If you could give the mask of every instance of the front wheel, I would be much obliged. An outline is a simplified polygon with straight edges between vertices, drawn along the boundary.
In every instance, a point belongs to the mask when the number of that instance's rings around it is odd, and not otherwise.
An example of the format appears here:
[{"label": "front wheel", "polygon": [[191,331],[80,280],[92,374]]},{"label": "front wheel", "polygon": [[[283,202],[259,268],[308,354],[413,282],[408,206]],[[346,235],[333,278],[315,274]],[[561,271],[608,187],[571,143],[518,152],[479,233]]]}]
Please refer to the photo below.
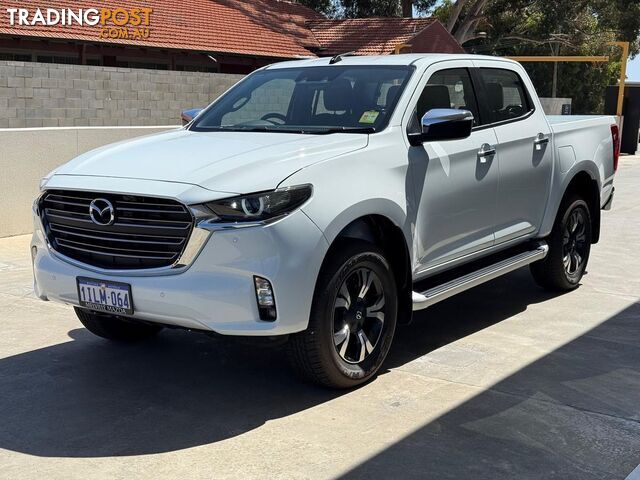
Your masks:
[{"label": "front wheel", "polygon": [[397,315],[397,290],[393,272],[382,251],[375,245],[361,241],[351,241],[338,247],[325,262],[317,282],[308,329],[292,336],[289,342],[289,352],[294,368],[310,381],[335,388],[350,388],[365,382],[377,373],[388,353],[394,334]]},{"label": "front wheel", "polygon": [[560,209],[552,231],[548,238],[549,252],[544,260],[531,264],[530,268],[535,281],[544,288],[555,291],[567,291],[577,288],[586,268],[589,257],[591,244],[591,218],[588,206],[584,200],[578,196],[572,196],[563,202]]}]

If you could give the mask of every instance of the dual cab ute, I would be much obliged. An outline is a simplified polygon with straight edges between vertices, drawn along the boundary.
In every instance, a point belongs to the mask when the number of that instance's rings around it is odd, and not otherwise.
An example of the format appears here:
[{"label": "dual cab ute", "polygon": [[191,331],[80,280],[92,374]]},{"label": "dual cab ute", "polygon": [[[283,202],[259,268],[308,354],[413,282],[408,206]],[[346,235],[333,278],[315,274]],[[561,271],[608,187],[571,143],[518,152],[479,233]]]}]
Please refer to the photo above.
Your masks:
[{"label": "dual cab ute", "polygon": [[111,145],[83,154],[45,177],[34,205],[35,225],[32,248],[36,292],[39,298],[72,304],[81,322],[93,333],[112,340],[133,341],[152,336],[168,325],[232,336],[263,336],[286,340],[294,366],[311,380],[333,387],[351,387],[373,378],[388,354],[397,324],[409,322],[413,312],[527,264],[538,284],[552,290],[576,289],[587,265],[591,245],[599,240],[601,210],[611,206],[618,155],[618,130],[613,117],[546,117],[525,70],[518,63],[498,58],[464,55],[398,55],[379,57],[337,57],[280,63],[259,70],[242,80],[181,129]]}]

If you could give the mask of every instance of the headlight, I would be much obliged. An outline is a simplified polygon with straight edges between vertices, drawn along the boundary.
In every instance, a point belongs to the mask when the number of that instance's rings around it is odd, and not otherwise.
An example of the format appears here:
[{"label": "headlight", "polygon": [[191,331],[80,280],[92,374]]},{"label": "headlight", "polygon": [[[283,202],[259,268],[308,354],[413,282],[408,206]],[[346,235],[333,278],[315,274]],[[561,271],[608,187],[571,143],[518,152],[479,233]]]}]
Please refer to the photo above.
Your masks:
[{"label": "headlight", "polygon": [[192,206],[191,208],[198,221],[206,221],[214,223],[247,222],[262,222],[279,218],[290,213],[306,202],[312,194],[312,185],[301,185],[271,191],[235,197]]}]

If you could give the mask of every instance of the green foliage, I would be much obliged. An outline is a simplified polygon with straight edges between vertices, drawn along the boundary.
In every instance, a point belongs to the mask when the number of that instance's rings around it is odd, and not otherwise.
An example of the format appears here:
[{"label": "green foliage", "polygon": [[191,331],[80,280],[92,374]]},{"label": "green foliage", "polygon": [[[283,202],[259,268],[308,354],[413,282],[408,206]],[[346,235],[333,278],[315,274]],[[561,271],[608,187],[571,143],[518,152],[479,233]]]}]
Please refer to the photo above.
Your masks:
[{"label": "green foliage", "polygon": [[413,6],[416,11],[421,14],[433,14],[434,8],[440,3],[440,0],[413,0]]},{"label": "green foliage", "polygon": [[299,3],[306,6],[318,12],[330,17],[335,15],[337,11],[337,7],[336,3],[332,0],[298,0],[298,4]]},{"label": "green foliage", "polygon": [[342,13],[345,18],[380,17],[394,17],[401,16],[401,3],[397,0],[341,0],[342,9]]},{"label": "green foliage", "polygon": [[345,18],[384,17],[397,17],[402,16],[403,10],[403,6],[412,6],[415,11],[422,14],[430,12],[439,0],[328,0],[298,0],[300,3],[328,16],[337,16]]},{"label": "green foliage", "polygon": [[[619,74],[620,62],[613,62],[609,64],[571,63],[558,63],[558,80],[556,96],[562,98],[572,98],[572,114],[603,114],[604,95],[607,85],[615,84]],[[527,63],[523,65],[531,77],[539,96],[546,97],[552,97],[553,63]]]},{"label": "green foliage", "polygon": [[451,15],[451,11],[453,7],[453,0],[444,0],[438,4],[432,12],[432,16],[436,17],[441,23],[446,24],[449,19]]},{"label": "green foliage", "polygon": [[[630,41],[632,54],[638,51],[637,39],[640,32],[640,2],[636,0],[557,0],[553,1],[533,0],[492,0],[487,3],[482,24],[477,26],[486,32],[486,38],[474,40],[464,45],[468,50],[477,53],[506,56],[537,55],[608,55],[612,60],[607,63],[581,63],[565,62],[557,63],[557,77],[556,96],[572,98],[573,113],[602,113],[604,96],[607,85],[616,85],[620,70],[620,49],[609,44],[613,41]],[[552,96],[554,63],[524,63],[525,68],[531,76],[540,96]]]}]

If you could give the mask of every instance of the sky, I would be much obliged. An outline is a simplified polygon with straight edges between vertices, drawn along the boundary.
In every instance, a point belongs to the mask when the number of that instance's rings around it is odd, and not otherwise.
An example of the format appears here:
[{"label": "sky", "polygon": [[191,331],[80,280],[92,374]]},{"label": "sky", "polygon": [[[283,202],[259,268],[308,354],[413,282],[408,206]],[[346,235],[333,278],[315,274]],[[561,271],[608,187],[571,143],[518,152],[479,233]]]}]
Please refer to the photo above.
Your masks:
[{"label": "sky", "polygon": [[640,55],[637,55],[634,59],[629,61],[627,68],[627,76],[628,80],[633,81],[640,81]]}]

